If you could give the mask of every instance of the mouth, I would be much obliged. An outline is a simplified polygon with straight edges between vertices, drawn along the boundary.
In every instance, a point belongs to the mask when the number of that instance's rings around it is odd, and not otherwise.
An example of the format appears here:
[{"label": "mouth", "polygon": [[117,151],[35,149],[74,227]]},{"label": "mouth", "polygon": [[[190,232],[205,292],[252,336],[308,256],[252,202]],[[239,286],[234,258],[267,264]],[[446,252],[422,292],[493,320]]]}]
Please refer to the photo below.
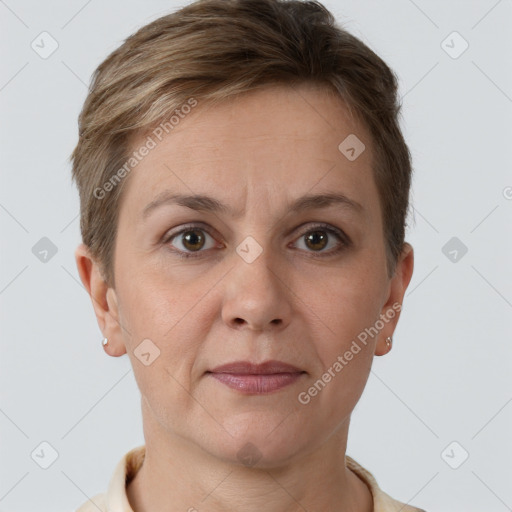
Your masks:
[{"label": "mouth", "polygon": [[267,361],[260,364],[256,364],[246,361],[238,361],[219,366],[205,373],[228,387],[244,394],[266,394],[280,390],[294,383],[307,373],[292,365],[278,361]]}]

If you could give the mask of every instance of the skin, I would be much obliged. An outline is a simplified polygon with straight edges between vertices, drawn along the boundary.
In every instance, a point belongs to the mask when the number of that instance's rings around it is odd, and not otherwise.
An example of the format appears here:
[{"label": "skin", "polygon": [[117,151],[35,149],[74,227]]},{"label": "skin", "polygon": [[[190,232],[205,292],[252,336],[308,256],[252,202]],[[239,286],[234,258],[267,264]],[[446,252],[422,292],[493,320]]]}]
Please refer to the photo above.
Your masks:
[{"label": "skin", "polygon": [[[393,335],[400,313],[396,314],[318,394],[306,406],[297,399],[299,392],[307,391],[367,327],[402,300],[413,273],[413,249],[406,243],[392,279],[387,275],[385,244],[378,192],[372,175],[373,145],[364,124],[350,117],[342,99],[321,88],[305,84],[300,87],[272,86],[211,107],[198,106],[136,166],[124,186],[114,258],[115,289],[107,286],[86,246],[80,244],[75,253],[79,273],[91,299],[103,335],[109,339],[107,354],[116,357],[128,353],[141,396],[146,452],[144,464],[126,490],[134,512],[199,510],[290,511],[373,511],[373,500],[367,487],[344,463],[350,416],[366,385],[374,356],[388,353],[385,338]],[[306,372],[294,383],[270,394],[243,395],[204,373],[221,364],[239,360],[259,362],[271,359],[284,361]],[[171,203],[154,209],[146,220],[141,220],[142,210],[166,189],[173,193],[209,195],[240,213],[237,217],[225,212],[200,211]],[[361,211],[337,204],[291,213],[289,204],[305,194],[340,193],[361,205]],[[199,257],[182,258],[178,254],[187,250],[181,235],[173,236],[188,223],[199,223],[207,245],[191,244]],[[367,148],[355,161],[349,161],[337,147],[350,134],[356,134]],[[235,249],[249,235],[262,247],[262,254],[248,264]],[[144,339],[150,339],[161,354],[147,367],[133,353]],[[256,465],[244,465],[236,455],[249,442],[258,459]],[[350,241],[347,245],[315,224],[320,222],[343,231]],[[311,232],[320,230],[327,246],[310,242]],[[138,148],[146,138],[141,136],[132,146]]]}]

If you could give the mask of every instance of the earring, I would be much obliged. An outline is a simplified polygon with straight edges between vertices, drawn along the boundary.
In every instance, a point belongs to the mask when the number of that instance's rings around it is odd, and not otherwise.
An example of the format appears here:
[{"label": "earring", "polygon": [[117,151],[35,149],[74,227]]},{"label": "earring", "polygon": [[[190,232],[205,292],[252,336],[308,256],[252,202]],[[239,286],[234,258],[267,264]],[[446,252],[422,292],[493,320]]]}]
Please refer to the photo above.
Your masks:
[{"label": "earring", "polygon": [[105,337],[102,342],[103,347],[105,347],[108,343],[108,339]]},{"label": "earring", "polygon": [[385,341],[386,341],[386,343],[388,351],[391,349],[392,343],[392,339],[391,337],[387,337]]}]

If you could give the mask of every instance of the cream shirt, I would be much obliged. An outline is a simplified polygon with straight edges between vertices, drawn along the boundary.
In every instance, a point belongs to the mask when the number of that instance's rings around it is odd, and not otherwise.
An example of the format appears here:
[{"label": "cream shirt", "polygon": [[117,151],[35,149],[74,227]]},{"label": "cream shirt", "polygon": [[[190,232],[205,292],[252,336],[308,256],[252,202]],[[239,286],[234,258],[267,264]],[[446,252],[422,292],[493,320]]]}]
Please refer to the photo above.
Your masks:
[{"label": "cream shirt", "polygon": [[[145,444],[133,449],[123,456],[116,467],[110,481],[107,491],[96,495],[81,506],[76,512],[133,512],[128,500],[126,492],[126,484],[131,481],[143,463],[145,452]],[[381,490],[372,474],[361,466],[352,458],[346,455],[346,466],[365,482],[373,495],[374,507],[373,512],[426,512],[422,509],[416,508],[395,500]]]}]

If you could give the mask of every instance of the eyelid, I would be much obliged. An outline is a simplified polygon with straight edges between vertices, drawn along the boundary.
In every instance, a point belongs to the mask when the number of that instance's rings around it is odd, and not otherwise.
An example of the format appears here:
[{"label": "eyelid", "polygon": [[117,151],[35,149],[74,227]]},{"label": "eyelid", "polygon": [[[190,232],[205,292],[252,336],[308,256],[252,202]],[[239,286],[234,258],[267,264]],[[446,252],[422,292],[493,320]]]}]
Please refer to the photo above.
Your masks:
[{"label": "eyelid", "polygon": [[176,231],[174,231],[175,227],[170,230],[166,231],[162,237],[162,243],[167,243],[178,235],[186,231],[197,229],[204,231],[214,238],[221,238],[216,231],[208,225],[202,222],[198,221],[199,222],[191,222],[183,224],[177,226]]},{"label": "eyelid", "polygon": [[[305,234],[315,230],[316,229],[322,229],[326,231],[334,234],[338,236],[342,242],[346,245],[350,245],[352,243],[350,239],[343,230],[332,225],[327,223],[321,222],[308,222],[303,224],[296,229],[301,231],[300,237],[305,235]],[[307,229],[300,229],[305,226],[307,226]]]}]

